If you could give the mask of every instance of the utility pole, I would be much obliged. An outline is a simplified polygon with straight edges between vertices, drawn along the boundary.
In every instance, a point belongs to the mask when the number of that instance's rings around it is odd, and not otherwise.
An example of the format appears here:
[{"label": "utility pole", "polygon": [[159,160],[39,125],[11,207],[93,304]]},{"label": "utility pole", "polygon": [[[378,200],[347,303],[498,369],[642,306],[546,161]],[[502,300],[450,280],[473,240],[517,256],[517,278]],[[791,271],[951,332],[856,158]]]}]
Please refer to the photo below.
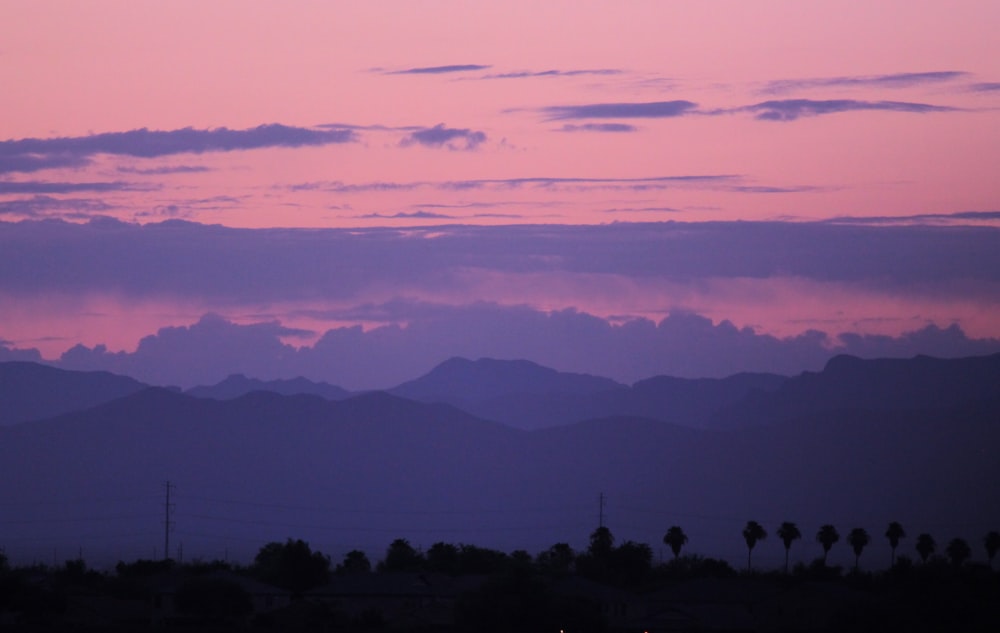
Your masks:
[{"label": "utility pole", "polygon": [[169,539],[170,533],[173,526],[172,515],[173,505],[170,500],[171,491],[174,486],[167,480],[164,484],[166,490],[164,512],[165,512],[164,527],[164,560],[170,559]]},{"label": "utility pole", "polygon": [[604,528],[604,505],[605,497],[602,491],[599,496],[599,527]]}]

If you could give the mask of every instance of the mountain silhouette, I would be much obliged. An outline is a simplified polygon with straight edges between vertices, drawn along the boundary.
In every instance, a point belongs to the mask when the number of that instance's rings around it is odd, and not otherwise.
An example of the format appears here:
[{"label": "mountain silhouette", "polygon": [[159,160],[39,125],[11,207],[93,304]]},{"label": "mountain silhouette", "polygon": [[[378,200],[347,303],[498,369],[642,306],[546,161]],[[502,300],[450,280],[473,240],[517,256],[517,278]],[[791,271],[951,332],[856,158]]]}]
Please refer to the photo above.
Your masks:
[{"label": "mountain silhouette", "polygon": [[68,371],[37,363],[12,361],[0,363],[0,426],[14,424],[53,416],[98,405],[147,388],[147,386],[131,378],[100,371]]},{"label": "mountain silhouette", "polygon": [[713,416],[712,425],[719,427],[731,427],[759,425],[841,409],[863,409],[876,411],[951,407],[995,397],[1000,389],[1000,354],[986,356],[946,359],[919,356],[909,359],[876,359],[870,360],[844,355],[833,357],[820,372],[806,372],[785,381],[774,391],[756,391],[744,401],[729,406]]},{"label": "mountain silhouette", "polygon": [[401,384],[389,390],[393,394],[423,401],[438,399],[446,401],[460,397],[469,400],[480,400],[514,394],[585,394],[625,388],[625,386],[610,379],[586,374],[560,372],[526,360],[502,360],[482,358],[475,361],[454,357],[440,364],[422,377]]},{"label": "mountain silhouette", "polygon": [[739,374],[723,379],[688,379],[660,376],[638,382],[630,387],[602,377],[559,372],[527,361],[484,359],[473,361],[453,357],[424,376],[391,389],[392,393],[417,400],[446,402],[483,418],[499,421],[513,427],[531,430],[573,423],[592,418],[615,416],[639,416],[687,426],[706,426],[714,414],[758,390],[775,390],[786,378],[770,374]]},{"label": "mountain silhouette", "polygon": [[329,400],[338,400],[348,397],[352,393],[342,388],[322,382],[314,382],[300,376],[293,379],[282,379],[266,381],[248,377],[242,374],[233,374],[213,385],[198,386],[184,391],[189,395],[202,398],[210,398],[220,400],[226,400],[233,399],[254,391],[265,391],[287,395],[304,394],[314,394]]},{"label": "mountain silhouette", "polygon": [[[581,545],[597,523],[597,493],[606,493],[605,519],[619,538],[657,544],[667,525],[683,525],[693,552],[743,561],[746,551],[738,531],[750,516],[770,523],[792,519],[806,532],[830,521],[877,530],[889,520],[899,520],[910,530],[975,538],[1000,524],[1000,508],[983,500],[1000,498],[1000,463],[990,448],[1000,443],[1000,396],[985,397],[967,385],[986,384],[993,367],[989,360],[969,359],[952,366],[965,378],[947,398],[938,393],[934,407],[896,401],[890,407],[876,393],[838,403],[832,386],[803,415],[788,415],[802,404],[804,388],[752,392],[745,402],[759,418],[763,401],[775,414],[762,425],[710,431],[635,415],[615,415],[527,432],[481,418],[444,403],[424,403],[377,391],[334,402],[311,394],[285,395],[258,390],[230,400],[205,399],[154,387],[80,411],[0,429],[0,504],[11,517],[4,525],[5,549],[51,559],[53,546],[75,552],[78,546],[112,559],[145,556],[163,539],[163,481],[174,483],[173,538],[191,556],[221,556],[224,551],[249,556],[263,542],[295,536],[333,554],[360,547],[376,555],[395,537],[426,547],[440,540],[538,552],[558,541]],[[873,366],[849,360],[815,375],[795,377],[806,385],[838,379],[845,393],[858,388]],[[902,376],[925,376],[925,358],[875,366],[895,395],[912,393]],[[754,552],[755,565],[783,565],[781,544]],[[805,545],[792,556],[818,556]]]}]

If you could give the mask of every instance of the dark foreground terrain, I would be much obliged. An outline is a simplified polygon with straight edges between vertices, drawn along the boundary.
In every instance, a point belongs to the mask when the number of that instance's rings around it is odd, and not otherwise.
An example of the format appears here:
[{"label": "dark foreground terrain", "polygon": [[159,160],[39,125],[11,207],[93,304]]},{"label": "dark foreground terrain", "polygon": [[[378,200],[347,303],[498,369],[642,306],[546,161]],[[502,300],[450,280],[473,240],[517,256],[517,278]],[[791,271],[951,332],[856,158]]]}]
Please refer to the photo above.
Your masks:
[{"label": "dark foreground terrain", "polygon": [[361,552],[353,552],[332,570],[329,559],[299,540],[262,547],[253,565],[244,568],[222,562],[181,564],[170,561],[120,562],[113,572],[103,573],[88,569],[83,561],[68,561],[58,569],[39,566],[0,570],[0,629],[6,632],[175,630],[182,631],[461,631],[566,633],[712,631],[996,631],[1000,620],[1000,575],[985,565],[960,565],[935,556],[917,563],[902,555],[891,570],[879,573],[844,572],[819,560],[782,572],[738,572],[723,561],[683,555],[666,564],[651,565],[647,547],[628,542],[603,551],[599,539],[578,555],[561,543],[533,557],[524,552],[503,553],[467,545],[436,544],[425,555],[396,540],[374,570]]}]

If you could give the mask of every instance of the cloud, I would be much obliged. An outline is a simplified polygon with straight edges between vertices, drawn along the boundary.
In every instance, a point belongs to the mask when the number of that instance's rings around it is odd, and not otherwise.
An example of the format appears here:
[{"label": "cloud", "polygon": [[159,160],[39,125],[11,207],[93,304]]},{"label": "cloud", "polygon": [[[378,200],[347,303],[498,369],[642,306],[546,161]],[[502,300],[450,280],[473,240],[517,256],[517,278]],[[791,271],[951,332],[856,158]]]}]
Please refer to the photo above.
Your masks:
[{"label": "cloud", "polygon": [[787,186],[753,185],[736,185],[725,188],[725,190],[740,193],[811,193],[821,191],[829,191],[829,188],[809,185]]},{"label": "cloud", "polygon": [[[142,225],[114,222],[79,224],[53,222],[0,222],[0,295],[19,296],[116,292],[130,300],[146,297],[182,297],[219,306],[301,301],[323,297],[331,301],[354,300],[375,287],[390,292],[472,292],[469,270],[481,274],[598,275],[684,284],[700,280],[789,278],[858,284],[896,293],[959,293],[970,301],[999,300],[1000,260],[996,228],[972,226],[882,226],[783,222],[625,223],[591,226],[451,226],[444,235],[437,226],[426,229],[434,236],[432,249],[420,228],[407,228],[405,236],[392,228],[348,229],[238,229],[173,221]],[[858,244],[877,244],[877,248],[858,249]]]},{"label": "cloud", "polygon": [[576,310],[541,311],[525,306],[503,306],[486,301],[454,306],[407,300],[396,300],[320,316],[393,324],[366,329],[354,325],[327,330],[314,345],[296,348],[281,342],[281,337],[297,333],[272,321],[241,326],[211,313],[190,326],[168,327],[142,339],[135,352],[109,352],[104,346],[77,346],[64,353],[57,365],[70,369],[115,371],[157,384],[178,384],[185,387],[216,382],[235,372],[265,379],[303,376],[355,389],[387,388],[417,376],[450,357],[528,359],[561,370],[591,373],[630,382],[657,375],[689,377],[725,376],[742,371],[763,371],[791,375],[806,369],[819,370],[833,354],[906,357],[925,352],[944,357],[1000,352],[1000,340],[969,339],[957,325],[944,328],[931,326],[897,337],[844,334],[836,337],[816,330],[783,339],[686,311],[674,311],[657,322],[639,317],[618,323]]},{"label": "cloud", "polygon": [[416,67],[403,70],[389,71],[384,71],[384,74],[396,75],[403,74],[443,74],[461,72],[477,71],[489,69],[491,65],[467,64],[457,64],[453,65],[446,65],[427,67]]},{"label": "cloud", "polygon": [[[910,326],[938,323],[941,349],[986,349],[983,342],[961,346],[947,327],[960,314],[988,315],[1000,308],[1000,251],[995,227],[912,225],[876,226],[822,223],[732,222],[573,225],[443,226],[349,229],[236,229],[177,221],[138,225],[107,219],[83,224],[54,221],[0,222],[0,307],[16,306],[23,315],[36,304],[41,316],[59,312],[59,301],[113,311],[160,303],[227,315],[268,314],[266,324],[251,330],[218,317],[186,328],[165,328],[130,354],[96,348],[76,348],[63,359],[69,367],[118,371],[163,383],[207,382],[237,370],[262,377],[310,376],[354,387],[382,386],[420,374],[450,355],[524,357],[558,368],[633,380],[660,373],[696,376],[751,370],[789,372],[819,366],[835,349],[933,349],[926,340],[908,346],[865,337],[840,343],[837,331],[819,332],[807,305],[824,296],[847,312],[835,316],[838,329],[851,333],[859,317],[885,316],[888,305]],[[756,323],[758,314],[785,310],[778,320],[803,319],[802,334],[783,339],[725,321]],[[280,324],[321,323],[365,323],[365,327],[331,328],[311,347],[293,348],[281,342],[308,332]],[[714,322],[695,313],[711,309]]]},{"label": "cloud", "polygon": [[621,123],[588,123],[584,124],[565,124],[557,131],[566,132],[604,132],[617,133],[634,132],[638,129],[633,125]]},{"label": "cloud", "polygon": [[37,195],[30,198],[0,201],[0,215],[17,216],[23,218],[41,218],[49,216],[54,211],[59,211],[59,216],[77,219],[89,219],[96,213],[113,210],[118,207],[101,200],[81,198],[59,198],[43,195]]},{"label": "cloud", "polygon": [[695,174],[689,175],[624,178],[543,177],[529,177],[498,179],[474,179],[450,181],[375,182],[369,183],[345,183],[337,181],[314,183],[302,183],[291,185],[290,190],[317,190],[338,193],[354,193],[384,191],[407,191],[422,189],[449,191],[518,189],[530,187],[548,190],[556,190],[560,188],[571,188],[575,190],[601,189],[606,190],[622,189],[635,191],[658,190],[674,187],[694,187],[721,188],[734,185],[742,180],[741,176],[730,174]]},{"label": "cloud", "polygon": [[166,131],[140,129],[123,132],[112,132],[79,137],[35,138],[0,141],[0,172],[25,171],[36,171],[42,168],[85,165],[91,156],[102,154],[149,158],[189,153],[241,151],[269,147],[300,147],[352,142],[356,140],[355,132],[347,129],[315,129],[287,126],[279,124],[268,124],[244,130],[232,130],[224,127],[204,130],[189,128]]},{"label": "cloud", "polygon": [[414,212],[400,212],[393,214],[372,213],[356,216],[358,218],[387,219],[451,219],[455,217],[450,215],[419,210]]},{"label": "cloud", "polygon": [[977,92],[991,92],[1000,91],[1000,82],[979,82],[971,85],[970,90]]},{"label": "cloud", "polygon": [[148,190],[149,186],[141,186],[131,183],[117,181],[111,182],[82,182],[76,183],[36,181],[0,181],[0,195],[21,194],[62,194],[84,192],[102,192]]},{"label": "cloud", "polygon": [[689,101],[681,100],[672,101],[604,103],[573,105],[547,106],[539,110],[550,120],[605,118],[659,118],[678,117],[693,113],[697,109],[697,104]]},{"label": "cloud", "polygon": [[22,153],[24,154],[10,153],[5,154],[0,148],[0,173],[32,172],[49,169],[68,168],[75,168],[85,166],[89,162],[86,157],[62,153],[48,154]]},{"label": "cloud", "polygon": [[763,92],[774,94],[779,94],[801,89],[837,87],[871,87],[896,89],[931,83],[938,83],[958,80],[970,75],[964,71],[931,71],[929,72],[911,72],[877,75],[842,76],[777,80],[768,82],[763,88]]},{"label": "cloud", "polygon": [[844,216],[828,219],[828,223],[851,224],[868,224],[872,225],[897,224],[955,223],[956,221],[963,223],[970,220],[983,222],[1000,221],[1000,211],[965,211],[961,212],[928,214],[916,214],[897,216]]},{"label": "cloud", "polygon": [[467,129],[448,128],[442,123],[429,128],[424,128],[413,132],[400,142],[401,146],[406,147],[416,144],[436,148],[445,147],[455,150],[474,150],[477,146],[486,141],[487,136],[484,132]]},{"label": "cloud", "polygon": [[198,166],[176,165],[178,166],[164,166],[144,169],[140,168],[120,166],[116,170],[122,173],[126,173],[142,175],[165,175],[174,174],[203,173],[211,171],[208,167]]},{"label": "cloud", "polygon": [[552,69],[540,71],[517,71],[484,75],[478,79],[503,79],[536,78],[569,77],[590,75],[601,76],[616,75],[624,73],[624,70],[607,68],[605,69],[586,69],[564,70]]},{"label": "cloud", "polygon": [[648,213],[677,213],[681,211],[680,209],[669,207],[626,207],[624,208],[611,208],[603,210],[606,213],[633,213],[637,212]]},{"label": "cloud", "polygon": [[[854,111],[887,111],[916,113],[951,112],[961,110],[958,108],[920,103],[891,101],[863,101],[846,99],[832,100],[788,99],[786,100],[771,100],[730,110],[754,112],[758,120],[779,121],[793,121],[803,117]],[[722,113],[726,111],[717,111],[713,113]]]},{"label": "cloud", "polygon": [[14,347],[12,342],[0,339],[0,362],[10,362],[14,361],[29,362],[40,362],[43,360],[40,352],[36,349],[22,349]]}]

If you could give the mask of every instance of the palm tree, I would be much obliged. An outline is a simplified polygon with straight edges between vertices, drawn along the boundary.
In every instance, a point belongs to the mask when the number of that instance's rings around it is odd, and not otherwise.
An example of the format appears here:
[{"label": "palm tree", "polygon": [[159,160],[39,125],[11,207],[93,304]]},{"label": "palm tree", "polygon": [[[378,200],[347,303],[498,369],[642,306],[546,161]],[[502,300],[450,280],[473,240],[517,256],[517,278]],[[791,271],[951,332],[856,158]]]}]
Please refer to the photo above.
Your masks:
[{"label": "palm tree", "polygon": [[890,567],[894,567],[895,561],[896,549],[900,540],[906,536],[905,532],[900,523],[894,521],[889,524],[885,533],[885,536],[889,541],[891,549],[891,563]]},{"label": "palm tree", "polygon": [[819,530],[816,536],[816,540],[822,545],[824,554],[823,557],[823,564],[826,565],[828,553],[834,544],[839,541],[840,537],[838,532],[834,526],[829,524],[824,524]]},{"label": "palm tree", "polygon": [[994,531],[990,531],[984,538],[984,545],[987,552],[989,565],[992,568],[993,561],[1000,547],[1000,532]]},{"label": "palm tree", "polygon": [[679,557],[680,552],[682,548],[688,541],[688,537],[679,526],[671,526],[663,537],[663,542],[670,547],[675,559]]},{"label": "palm tree", "polygon": [[960,567],[971,555],[971,549],[968,543],[963,538],[953,538],[948,544],[946,550],[948,556],[956,567]]},{"label": "palm tree", "polygon": [[870,541],[870,537],[866,530],[862,528],[854,528],[848,533],[847,542],[850,544],[855,555],[855,564],[854,569],[857,573],[859,563],[859,559],[864,547],[868,545]]},{"label": "palm tree", "polygon": [[766,530],[757,522],[752,520],[748,521],[742,532],[744,538],[748,548],[748,572],[751,568],[751,557],[753,548],[759,540],[764,540],[767,535]]},{"label": "palm tree", "polygon": [[781,539],[785,549],[785,573],[788,574],[789,553],[792,542],[798,539],[802,536],[795,523],[789,522],[783,522],[779,527],[777,531],[777,535]]},{"label": "palm tree", "polygon": [[916,549],[921,558],[922,562],[926,563],[930,555],[934,553],[936,549],[936,544],[933,538],[928,533],[921,533],[917,538]]}]

